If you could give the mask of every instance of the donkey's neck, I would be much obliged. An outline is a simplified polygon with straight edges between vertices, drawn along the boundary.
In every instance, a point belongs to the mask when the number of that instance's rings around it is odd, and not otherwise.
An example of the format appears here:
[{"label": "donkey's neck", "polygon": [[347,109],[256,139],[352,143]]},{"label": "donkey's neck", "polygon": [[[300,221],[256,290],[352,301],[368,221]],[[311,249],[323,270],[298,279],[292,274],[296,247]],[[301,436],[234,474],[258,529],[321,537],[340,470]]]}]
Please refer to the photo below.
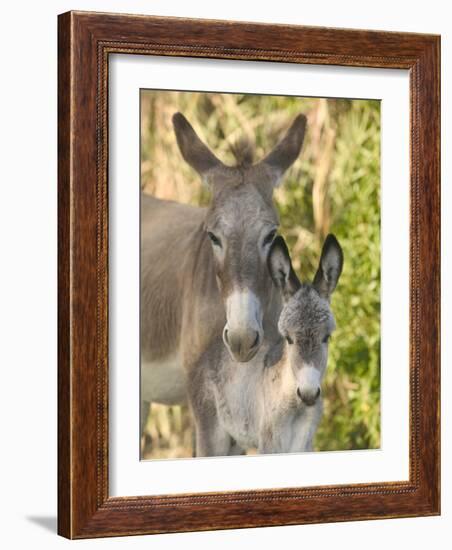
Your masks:
[{"label": "donkey's neck", "polygon": [[186,261],[191,262],[191,290],[193,297],[212,300],[221,304],[221,298],[216,281],[215,272],[214,260],[210,242],[204,228],[204,222],[198,225],[192,236],[194,253],[192,257],[188,257]]},{"label": "donkey's neck", "polygon": [[280,335],[280,340],[276,343],[270,346],[265,356],[264,363],[264,380],[263,389],[266,395],[266,400],[270,397],[277,399],[275,400],[288,399],[295,402],[297,383],[289,362],[288,345]]},{"label": "donkey's neck", "polygon": [[193,231],[190,237],[190,249],[194,252],[186,256],[186,264],[183,271],[187,276],[181,283],[184,289],[183,294],[183,315],[181,331],[182,354],[185,360],[191,363],[197,360],[203,351],[207,349],[215,338],[222,334],[226,319],[223,303],[217,285],[212,250],[202,222]]},{"label": "donkey's neck", "polygon": [[272,285],[267,307],[264,311],[263,321],[264,337],[266,342],[271,346],[275,345],[280,341],[281,337],[278,330],[278,322],[281,312],[283,304],[280,292],[274,285]]}]

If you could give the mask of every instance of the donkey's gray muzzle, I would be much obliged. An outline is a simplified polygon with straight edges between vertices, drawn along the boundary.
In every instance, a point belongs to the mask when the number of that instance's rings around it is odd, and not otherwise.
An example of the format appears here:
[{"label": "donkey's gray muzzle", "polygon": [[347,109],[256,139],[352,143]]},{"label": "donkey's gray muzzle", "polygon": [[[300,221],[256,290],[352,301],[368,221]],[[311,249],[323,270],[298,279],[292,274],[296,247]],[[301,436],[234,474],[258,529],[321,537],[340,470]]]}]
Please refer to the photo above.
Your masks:
[{"label": "donkey's gray muzzle", "polygon": [[316,392],[310,391],[301,391],[298,387],[297,391],[297,395],[306,406],[313,406],[319,398],[321,391],[319,387]]},{"label": "donkey's gray muzzle", "polygon": [[246,362],[252,359],[257,352],[261,344],[262,338],[260,332],[253,329],[243,329],[234,331],[225,327],[223,334],[223,339],[226,346],[233,359],[238,362]]}]

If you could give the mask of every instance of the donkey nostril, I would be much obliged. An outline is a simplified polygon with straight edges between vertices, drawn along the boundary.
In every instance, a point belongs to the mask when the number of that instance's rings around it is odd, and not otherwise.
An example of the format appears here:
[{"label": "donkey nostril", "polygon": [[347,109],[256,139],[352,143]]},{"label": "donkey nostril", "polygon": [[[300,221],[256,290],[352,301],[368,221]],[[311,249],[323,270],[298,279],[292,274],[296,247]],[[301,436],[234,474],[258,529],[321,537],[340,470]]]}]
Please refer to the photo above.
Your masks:
[{"label": "donkey nostril", "polygon": [[259,342],[260,339],[259,334],[257,331],[256,334],[255,338],[251,347],[251,349],[253,349],[258,346]]},{"label": "donkey nostril", "polygon": [[310,406],[314,405],[317,400],[319,398],[321,391],[319,387],[316,392],[315,396],[309,395],[303,395],[300,390],[301,389],[297,388],[297,395],[299,398],[305,405]]},{"label": "donkey nostril", "polygon": [[248,331],[231,329],[225,327],[223,330],[223,341],[234,360],[241,362],[249,361],[256,353],[261,343],[261,336],[259,332],[253,329]]}]

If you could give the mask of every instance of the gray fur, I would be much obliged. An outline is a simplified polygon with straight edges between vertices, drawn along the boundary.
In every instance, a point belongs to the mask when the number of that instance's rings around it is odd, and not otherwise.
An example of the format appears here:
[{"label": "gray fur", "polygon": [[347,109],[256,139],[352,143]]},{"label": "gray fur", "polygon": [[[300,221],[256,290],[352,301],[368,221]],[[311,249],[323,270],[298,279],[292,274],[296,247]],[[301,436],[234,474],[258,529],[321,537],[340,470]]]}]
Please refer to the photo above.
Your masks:
[{"label": "gray fur", "polygon": [[[321,296],[312,284],[300,284],[293,271],[287,249],[280,236],[274,242],[269,258],[269,269],[275,285],[286,298],[278,323],[280,335],[266,335],[263,344],[254,358],[245,364],[239,365],[229,355],[223,347],[213,342],[196,364],[188,383],[190,401],[196,425],[197,443],[196,456],[227,455],[238,446],[245,450],[255,446],[260,453],[302,452],[312,450],[312,442],[322,415],[322,399],[319,394],[321,381],[326,370],[328,351],[328,338],[336,326],[328,300]],[[335,264],[337,276],[334,282],[335,288],[342,269],[342,251],[333,236],[328,243],[338,254],[333,257],[341,259],[340,265]],[[318,380],[318,386],[306,387],[305,374],[309,371],[311,379]],[[286,292],[285,285],[297,288],[291,292]],[[294,277],[298,281],[298,285],[294,285]]]},{"label": "gray fur", "polygon": [[[264,240],[279,222],[272,198],[273,188],[278,184],[283,173],[297,157],[304,137],[305,119],[302,114],[296,119],[284,138],[267,158],[256,164],[243,163],[234,167],[225,166],[201,141],[183,115],[177,113],[173,119],[175,133],[182,156],[200,175],[213,192],[209,208],[199,208],[142,195],[141,207],[141,385],[142,401],[170,404],[181,403],[186,400],[186,383],[193,385],[194,372],[212,346],[217,353],[226,351],[222,335],[230,353],[241,361],[249,361],[258,351],[265,335],[272,340],[277,334],[277,321],[281,307],[280,294],[274,289],[266,264],[271,241],[264,246]],[[246,312],[236,312],[240,322],[228,331],[226,308],[229,297],[238,292],[250,293],[249,303],[257,303],[255,315],[246,322]],[[221,240],[221,248],[209,241],[209,232]],[[249,161],[251,156],[246,152],[243,158]]]}]

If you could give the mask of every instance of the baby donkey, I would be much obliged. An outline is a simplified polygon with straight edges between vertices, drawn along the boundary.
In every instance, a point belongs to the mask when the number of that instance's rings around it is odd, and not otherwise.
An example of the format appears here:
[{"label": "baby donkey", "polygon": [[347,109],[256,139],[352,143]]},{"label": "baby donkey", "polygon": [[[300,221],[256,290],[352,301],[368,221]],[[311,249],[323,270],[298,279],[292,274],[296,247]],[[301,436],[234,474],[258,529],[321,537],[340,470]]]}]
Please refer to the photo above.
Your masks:
[{"label": "baby donkey", "polygon": [[323,246],[318,269],[312,284],[301,283],[293,269],[287,247],[282,237],[276,237],[268,256],[268,267],[275,285],[283,298],[283,306],[278,323],[279,335],[271,340],[266,336],[259,353],[248,363],[236,363],[227,353],[224,346],[214,346],[206,353],[189,385],[190,400],[195,419],[197,444],[196,456],[205,456],[238,454],[253,446],[261,453],[279,453],[309,451],[322,414],[321,382],[327,366],[328,341],[336,325],[330,306],[330,297],[336,286],[342,270],[343,256],[341,247],[333,235],[328,235]]}]

